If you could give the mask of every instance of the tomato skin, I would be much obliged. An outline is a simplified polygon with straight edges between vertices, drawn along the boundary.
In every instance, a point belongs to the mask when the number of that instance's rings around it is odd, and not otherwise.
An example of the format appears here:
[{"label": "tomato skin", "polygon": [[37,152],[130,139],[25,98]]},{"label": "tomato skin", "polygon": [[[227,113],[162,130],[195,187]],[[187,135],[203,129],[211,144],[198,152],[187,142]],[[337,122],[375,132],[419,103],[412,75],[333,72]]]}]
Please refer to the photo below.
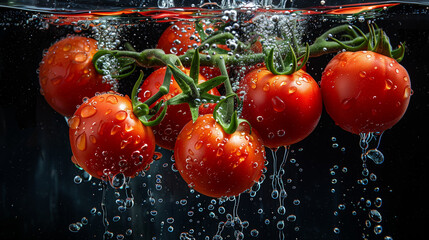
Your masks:
[{"label": "tomato skin", "polygon": [[123,173],[127,177],[133,177],[139,172],[147,168],[152,161],[155,148],[155,140],[151,128],[143,125],[133,113],[131,101],[128,97],[124,97],[111,92],[106,94],[97,95],[85,102],[78,108],[73,117],[69,119],[69,135],[71,147],[73,154],[73,161],[91,175],[97,178],[102,179],[114,176],[119,173]]},{"label": "tomato skin", "polygon": [[97,51],[97,41],[93,39],[76,36],[71,36],[63,39],[52,45],[44,56],[39,69],[39,81],[41,88],[41,92],[50,106],[56,111],[61,114],[68,117],[72,116],[76,110],[76,106],[82,103],[82,99],[85,97],[91,98],[97,92],[105,92],[112,89],[112,85],[103,81],[102,75],[97,73],[92,63],[92,57]]},{"label": "tomato skin", "polygon": [[294,144],[306,138],[316,127],[319,121],[322,110],[322,98],[320,89],[318,85],[310,75],[302,70],[297,71],[291,75],[275,75],[265,68],[254,70],[245,76],[240,85],[240,92],[244,91],[242,117],[250,122],[253,128],[257,130],[263,140],[265,146],[272,148]]},{"label": "tomato skin", "polygon": [[174,151],[175,164],[182,177],[188,185],[200,193],[210,197],[236,196],[249,188],[260,179],[264,165],[265,157],[265,151],[259,136],[254,130],[249,134],[250,128],[248,124],[243,123],[238,127],[237,131],[232,134],[225,133],[221,126],[217,123],[212,114],[208,114],[198,118],[195,122],[189,122],[182,130],[177,139]]},{"label": "tomato skin", "polygon": [[[179,21],[172,25],[167,28],[162,34],[158,41],[157,48],[161,49],[167,54],[183,55],[187,50],[192,49],[194,44],[200,45],[201,41],[200,42],[199,36],[194,27],[194,22]],[[191,39],[192,34],[197,37]]]},{"label": "tomato skin", "polygon": [[[154,135],[155,133],[156,142],[159,146],[170,150],[174,150],[175,141],[181,130],[192,118],[188,103],[176,105],[169,105],[165,116],[159,125],[153,127]],[[146,101],[148,99],[154,94],[159,91],[160,86],[163,84],[166,67],[164,67],[154,71],[152,74],[147,77],[140,88],[138,96],[142,102]],[[169,89],[169,93],[165,95],[155,103],[152,107],[157,103],[162,100],[166,101],[182,92],[179,86],[172,76]],[[212,113],[216,105],[213,103],[209,103],[200,106],[199,113],[201,115]],[[221,96],[217,89],[213,89],[208,92],[211,94]],[[183,67],[182,71],[183,71],[189,76],[190,70]],[[200,83],[207,80],[200,74],[199,79]]]},{"label": "tomato skin", "polygon": [[408,73],[396,60],[380,54],[368,51],[361,51],[357,52],[344,52],[337,55],[328,63],[322,75],[321,82],[321,86],[324,103],[327,112],[335,122],[341,128],[354,134],[385,131],[397,123],[403,116],[408,106],[412,92],[410,80]]}]

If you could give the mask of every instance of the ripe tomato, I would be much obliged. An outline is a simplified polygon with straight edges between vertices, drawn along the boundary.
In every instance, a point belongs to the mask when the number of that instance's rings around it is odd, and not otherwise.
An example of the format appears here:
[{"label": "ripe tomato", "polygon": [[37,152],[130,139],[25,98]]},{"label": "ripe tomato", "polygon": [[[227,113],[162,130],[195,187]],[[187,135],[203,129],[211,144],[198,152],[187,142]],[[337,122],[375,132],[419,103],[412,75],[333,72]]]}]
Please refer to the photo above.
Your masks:
[{"label": "ripe tomato", "polygon": [[233,134],[226,134],[210,113],[199,118],[194,122],[189,122],[182,130],[177,139],[174,151],[175,164],[179,172],[188,185],[200,193],[212,197],[235,196],[250,188],[260,177],[264,166],[265,156],[264,148],[261,141],[255,131],[250,134],[250,126],[243,122]]},{"label": "ripe tomato", "polygon": [[320,90],[318,85],[311,76],[302,70],[297,71],[291,75],[275,75],[265,68],[261,68],[253,71],[246,75],[240,84],[240,91],[245,93],[243,99],[243,103],[242,118],[246,119],[251,123],[252,127],[260,133],[265,146],[272,148],[293,144],[300,141],[309,135],[316,127],[320,118],[322,110],[322,99]]},{"label": "ripe tomato", "polygon": [[327,112],[335,122],[338,125],[345,130],[356,134],[374,132],[381,132],[392,127],[401,119],[407,108],[412,93],[409,75],[405,69],[395,60],[386,56],[376,53],[368,51],[360,51],[358,52],[344,52],[337,55],[328,63],[322,75],[321,82],[321,86],[324,103]]},{"label": "ripe tomato", "polygon": [[167,28],[162,34],[158,41],[157,48],[164,50],[164,52],[168,54],[183,55],[188,49],[192,49],[195,43],[195,46],[199,46],[201,42],[194,26],[194,22],[179,21],[172,25]]},{"label": "ripe tomato", "polygon": [[[159,125],[153,127],[154,134],[158,145],[166,149],[173,150],[177,136],[181,130],[192,118],[190,110],[188,105],[184,103],[185,104],[173,105],[168,106],[166,115]],[[140,88],[138,96],[143,103],[154,94],[159,91],[160,86],[163,84],[166,66],[155,71],[150,75],[149,75]],[[182,92],[179,86],[172,76],[172,78],[169,89],[169,93],[165,95],[156,102],[163,100],[166,101]],[[212,103],[208,103],[200,106],[199,111],[200,115],[212,113],[216,104]],[[220,95],[217,89],[213,89],[208,92],[214,95]],[[207,80],[200,74],[199,79],[200,83]],[[185,68],[183,70],[188,76],[190,74],[190,70]]]},{"label": "ripe tomato", "polygon": [[97,73],[92,63],[92,57],[97,51],[97,44],[96,40],[88,38],[76,36],[72,36],[63,39],[52,45],[44,56],[39,69],[39,80],[41,88],[41,92],[50,106],[55,110],[61,114],[68,117],[73,115],[76,110],[76,106],[82,103],[84,97],[90,97],[94,96],[96,92],[105,92],[112,89],[112,83],[104,82],[101,75]]},{"label": "ripe tomato", "polygon": [[144,126],[133,113],[131,101],[128,97],[124,97],[111,92],[106,94],[97,95],[82,104],[75,113],[69,120],[69,135],[71,147],[73,154],[73,162],[78,165],[91,175],[99,179],[111,178],[117,174],[122,173],[127,177],[133,177],[139,172],[147,168],[152,161],[155,148],[155,139],[150,127]]},{"label": "ripe tomato", "polygon": [[[157,48],[162,49],[165,53],[169,54],[182,55],[189,49],[193,49],[201,44],[202,40],[201,40],[197,30],[195,28],[195,23],[193,22],[179,21],[172,25],[167,28],[162,34],[158,41]],[[216,67],[207,67],[203,66],[200,68],[200,72],[206,79],[210,79],[215,77],[221,75],[220,70]],[[226,50],[230,49],[225,45],[217,45],[217,47]],[[213,26],[202,24],[204,29],[212,28]]]}]

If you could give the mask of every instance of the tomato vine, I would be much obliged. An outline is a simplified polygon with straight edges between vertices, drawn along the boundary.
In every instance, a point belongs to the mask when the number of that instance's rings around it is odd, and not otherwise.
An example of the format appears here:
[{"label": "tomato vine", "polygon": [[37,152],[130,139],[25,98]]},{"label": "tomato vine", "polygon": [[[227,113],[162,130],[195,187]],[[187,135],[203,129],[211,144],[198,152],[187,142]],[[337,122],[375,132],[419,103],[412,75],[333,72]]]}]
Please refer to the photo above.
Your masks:
[{"label": "tomato vine", "polygon": [[[173,54],[168,54],[159,49],[148,49],[138,52],[131,47],[127,47],[128,50],[100,50],[93,56],[93,62],[97,72],[104,75],[109,74],[103,68],[103,64],[112,59],[116,64],[117,70],[112,77],[123,78],[128,76],[135,71],[136,66],[147,68],[168,66],[164,77],[164,81],[158,92],[144,102],[137,101],[137,90],[143,80],[142,72],[132,91],[132,97],[134,112],[145,125],[150,126],[159,124],[167,110],[167,105],[188,104],[194,121],[198,118],[198,107],[203,102],[215,102],[219,103],[215,111],[214,116],[226,132],[230,133],[234,132],[240,122],[245,121],[238,119],[234,99],[236,95],[232,89],[227,69],[228,66],[241,65],[251,66],[260,63],[265,63],[267,69],[274,74],[281,75],[290,75],[302,68],[310,57],[316,57],[326,54],[344,51],[353,51],[367,50],[380,53],[398,61],[402,60],[405,50],[404,44],[393,50],[385,33],[374,24],[369,24],[369,33],[365,33],[354,25],[342,25],[330,29],[318,37],[311,45],[298,46],[296,38],[280,40],[289,46],[285,48],[266,47],[261,54],[250,51],[251,46],[238,41],[236,46],[228,51],[224,49],[205,51],[206,47],[215,44],[221,45],[235,38],[231,33],[219,31],[207,37],[200,23],[196,22],[195,29],[200,34],[201,44],[193,49],[187,50],[183,55],[177,56]],[[198,77],[200,66],[209,66],[216,67],[221,71],[221,75],[198,85]],[[175,79],[183,92],[167,101],[161,101],[152,108],[148,108],[168,92],[171,75]],[[212,95],[206,92],[223,83],[226,96],[222,97]],[[190,76],[186,75],[180,68],[190,66]],[[155,120],[149,120],[158,115]]]}]

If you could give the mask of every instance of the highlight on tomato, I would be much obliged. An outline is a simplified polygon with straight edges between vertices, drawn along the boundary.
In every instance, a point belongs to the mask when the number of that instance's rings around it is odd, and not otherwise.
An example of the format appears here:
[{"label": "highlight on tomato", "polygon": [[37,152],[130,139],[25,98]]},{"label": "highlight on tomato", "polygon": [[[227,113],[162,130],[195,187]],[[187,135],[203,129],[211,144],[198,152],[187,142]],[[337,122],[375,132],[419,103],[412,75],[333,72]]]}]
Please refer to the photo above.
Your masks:
[{"label": "highlight on tomato", "polygon": [[354,134],[374,132],[382,132],[394,126],[404,115],[409,103],[412,92],[410,78],[405,68],[394,59],[384,55],[370,51],[359,51],[357,52],[344,52],[337,55],[328,63],[322,75],[321,82],[321,86],[324,104],[327,112],[337,125],[343,129]]},{"label": "highlight on tomato", "polygon": [[[192,120],[192,116],[188,104],[184,103],[176,105],[167,105],[167,111],[162,121],[157,125],[152,127],[155,137],[157,145],[166,149],[173,150],[174,148],[177,137],[182,129],[188,122]],[[158,91],[163,83],[167,67],[163,67],[150,74],[145,80],[139,90],[138,98],[143,102],[147,100]],[[172,75],[169,88],[169,92],[149,107],[152,107],[163,100],[166,101],[183,92]],[[199,108],[199,114],[202,115],[212,113],[216,104],[214,103],[207,103],[201,105]],[[210,94],[220,96],[220,94],[216,88],[214,88],[207,92]],[[198,78],[199,83],[205,82],[207,80],[200,74]],[[182,71],[189,76],[190,70],[186,68],[181,68]]]},{"label": "highlight on tomato", "polygon": [[69,136],[71,147],[73,154],[72,161],[88,173],[94,177],[105,180],[111,180],[118,174],[122,173],[126,177],[133,177],[143,170],[147,169],[152,161],[155,148],[155,139],[150,127],[144,126],[137,117],[133,114],[132,103],[130,99],[126,96],[122,96],[116,93],[111,92],[97,95],[82,104],[75,113],[69,120]]},{"label": "highlight on tomato", "polygon": [[105,92],[114,89],[116,82],[113,80],[107,81],[103,79],[102,75],[97,73],[92,63],[93,56],[97,51],[97,41],[93,39],[79,36],[72,36],[63,39],[53,44],[44,55],[39,67],[39,81],[41,88],[41,92],[48,103],[54,110],[63,115],[69,117],[76,111],[78,105],[82,103],[82,99],[86,97],[90,98],[94,96],[96,92]]},{"label": "highlight on tomato", "polygon": [[275,75],[266,68],[260,68],[253,71],[246,75],[240,83],[240,92],[246,92],[242,96],[243,100],[242,117],[250,122],[253,128],[257,130],[261,137],[265,146],[272,148],[294,144],[306,138],[316,127],[321,116],[322,108],[322,98],[320,88],[313,78],[303,70],[299,70],[289,75]]},{"label": "highlight on tomato", "polygon": [[175,165],[180,174],[187,184],[198,192],[207,196],[216,198],[223,197],[235,196],[252,187],[260,178],[264,167],[265,153],[261,140],[255,131],[246,123],[241,123],[235,132],[231,134],[226,133],[218,122],[214,119],[212,114],[207,114],[198,118],[195,122],[189,122],[181,131],[177,139],[174,151]]}]

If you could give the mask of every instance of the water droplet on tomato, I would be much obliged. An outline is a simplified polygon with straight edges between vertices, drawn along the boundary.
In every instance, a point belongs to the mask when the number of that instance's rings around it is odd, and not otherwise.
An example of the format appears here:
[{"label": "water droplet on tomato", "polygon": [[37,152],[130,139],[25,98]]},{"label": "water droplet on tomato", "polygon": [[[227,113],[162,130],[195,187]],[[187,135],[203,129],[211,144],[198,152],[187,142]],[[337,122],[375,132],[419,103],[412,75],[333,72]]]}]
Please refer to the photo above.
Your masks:
[{"label": "water droplet on tomato", "polygon": [[96,142],[97,141],[95,136],[94,135],[90,135],[89,138],[89,139],[91,142],[91,143],[95,144]]},{"label": "water droplet on tomato", "polygon": [[218,148],[217,152],[216,153],[216,154],[218,157],[222,155],[223,153],[223,148]]},{"label": "water droplet on tomato", "polygon": [[62,50],[66,52],[71,50],[72,47],[71,44],[67,44],[65,45],[64,45]]},{"label": "water droplet on tomato", "polygon": [[265,83],[263,87],[263,91],[269,91],[270,87],[269,83],[267,83],[269,82]]},{"label": "water droplet on tomato", "polygon": [[200,149],[202,147],[203,143],[203,141],[199,140],[201,141],[197,141],[194,146],[196,150]]},{"label": "water droplet on tomato", "polygon": [[153,95],[152,94],[150,90],[146,90],[146,92],[145,90],[143,94],[144,98],[149,98]]},{"label": "water droplet on tomato", "polygon": [[389,90],[393,87],[393,83],[392,80],[388,79],[386,79],[385,84],[385,90]]},{"label": "water droplet on tomato", "polygon": [[117,97],[113,95],[109,95],[106,100],[108,102],[112,104],[114,104],[118,103],[118,101]]},{"label": "water droplet on tomato", "polygon": [[263,120],[263,116],[257,116],[256,119],[258,122],[262,122]]},{"label": "water droplet on tomato", "polygon": [[285,104],[283,100],[278,96],[276,96],[271,99],[273,109],[277,112],[281,112],[285,110]]},{"label": "water droplet on tomato", "polygon": [[80,124],[80,117],[76,115],[74,116],[68,120],[68,124],[71,129],[77,129]]},{"label": "water droplet on tomato", "polygon": [[406,82],[409,80],[407,76],[406,76],[402,79]]},{"label": "water droplet on tomato", "polygon": [[77,53],[74,57],[74,60],[79,63],[86,61],[88,57],[87,58],[87,54],[83,52],[81,52]]},{"label": "water droplet on tomato", "polygon": [[288,93],[291,94],[295,93],[297,90],[298,89],[294,86],[293,86],[289,88]]},{"label": "water droplet on tomato", "polygon": [[404,99],[406,99],[410,97],[412,95],[412,91],[410,87],[408,86],[407,86],[404,91]]},{"label": "water droplet on tomato", "polygon": [[83,107],[80,114],[82,118],[87,118],[92,116],[96,114],[97,110],[94,106],[90,105],[87,105]]},{"label": "water droplet on tomato", "polygon": [[251,89],[256,89],[257,85],[256,86],[256,81],[252,81],[250,85]]},{"label": "water droplet on tomato", "polygon": [[119,132],[121,130],[121,126],[119,125],[115,125],[111,128],[111,132],[110,133],[112,136]]},{"label": "water droplet on tomato", "polygon": [[365,78],[366,76],[366,72],[364,71],[360,71],[359,75],[361,78]]},{"label": "water droplet on tomato", "polygon": [[82,134],[77,137],[76,142],[76,146],[79,150],[84,151],[85,151],[87,146],[86,141],[86,135],[84,131]]},{"label": "water droplet on tomato", "polygon": [[119,111],[115,114],[115,118],[119,121],[122,121],[126,119],[127,117],[127,113],[125,111],[121,110]]}]

